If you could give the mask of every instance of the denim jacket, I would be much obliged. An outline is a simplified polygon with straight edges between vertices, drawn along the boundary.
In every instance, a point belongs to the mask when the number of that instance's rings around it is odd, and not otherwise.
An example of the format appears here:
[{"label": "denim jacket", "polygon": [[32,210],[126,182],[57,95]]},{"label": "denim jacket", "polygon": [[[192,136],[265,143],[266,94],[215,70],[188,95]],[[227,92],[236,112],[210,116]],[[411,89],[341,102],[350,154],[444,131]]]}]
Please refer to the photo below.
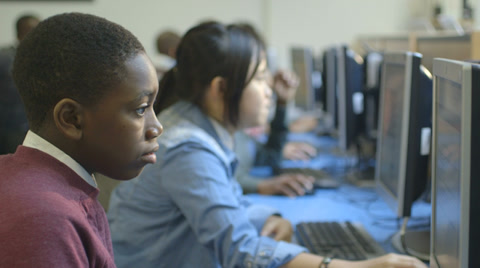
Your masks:
[{"label": "denim jacket", "polygon": [[307,249],[284,242],[278,242],[269,237],[261,237],[259,233],[267,218],[278,211],[267,206],[251,204],[243,197],[241,188],[233,176],[237,163],[234,152],[225,146],[210,120],[199,108],[182,100],[160,114],[159,119],[166,131],[158,138],[160,148],[157,153],[157,163],[147,166],[139,177],[122,183],[116,188],[112,195],[108,214],[116,263],[120,267],[279,267]]}]

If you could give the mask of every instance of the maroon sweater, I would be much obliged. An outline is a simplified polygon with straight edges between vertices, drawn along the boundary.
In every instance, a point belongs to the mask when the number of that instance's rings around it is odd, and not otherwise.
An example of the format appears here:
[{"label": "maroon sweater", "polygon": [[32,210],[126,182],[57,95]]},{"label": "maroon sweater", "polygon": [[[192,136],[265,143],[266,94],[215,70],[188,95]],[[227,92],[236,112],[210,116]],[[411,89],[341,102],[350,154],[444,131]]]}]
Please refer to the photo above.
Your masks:
[{"label": "maroon sweater", "polygon": [[14,155],[0,155],[0,267],[115,267],[108,223],[104,210],[97,200],[98,190],[90,185],[68,167],[56,159],[36,149],[20,146]]}]

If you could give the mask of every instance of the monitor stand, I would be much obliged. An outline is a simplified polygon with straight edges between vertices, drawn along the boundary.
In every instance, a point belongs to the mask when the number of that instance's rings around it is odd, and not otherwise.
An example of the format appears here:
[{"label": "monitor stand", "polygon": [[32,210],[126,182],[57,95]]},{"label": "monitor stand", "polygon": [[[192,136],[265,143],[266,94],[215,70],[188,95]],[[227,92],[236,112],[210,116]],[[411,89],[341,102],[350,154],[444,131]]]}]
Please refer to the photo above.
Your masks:
[{"label": "monitor stand", "polygon": [[358,161],[353,171],[346,174],[345,179],[348,182],[358,187],[362,187],[375,188],[375,153],[376,151],[375,146],[375,142],[367,139],[363,137],[359,137],[356,144],[358,157]]},{"label": "monitor stand", "polygon": [[350,183],[358,187],[363,187],[374,188],[375,186],[375,167],[373,166],[368,166],[360,169],[358,167],[355,171],[347,173],[345,176],[345,180]]},{"label": "monitor stand", "polygon": [[402,242],[400,231],[393,235],[392,240],[392,244],[396,250],[404,254],[407,254],[418,258],[423,261],[429,261],[430,255],[430,230],[407,230],[404,235],[406,251]]}]

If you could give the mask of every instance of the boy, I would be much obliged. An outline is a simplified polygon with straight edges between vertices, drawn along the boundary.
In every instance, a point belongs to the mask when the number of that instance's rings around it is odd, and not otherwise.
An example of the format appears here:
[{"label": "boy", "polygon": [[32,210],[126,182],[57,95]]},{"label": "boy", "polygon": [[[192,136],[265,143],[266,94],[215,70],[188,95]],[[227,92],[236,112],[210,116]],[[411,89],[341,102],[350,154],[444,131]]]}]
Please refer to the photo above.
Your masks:
[{"label": "boy", "polygon": [[69,13],[51,17],[40,23],[19,45],[13,67],[13,76],[24,103],[30,128],[24,142],[13,155],[0,156],[0,267],[115,267],[109,229],[104,210],[96,199],[99,192],[93,174],[97,172],[119,180],[126,180],[137,176],[146,164],[156,162],[155,151],[159,148],[156,139],[162,132],[162,127],[156,118],[152,106],[158,90],[158,80],[153,66],[137,38],[121,26],[98,17],[76,13]]}]

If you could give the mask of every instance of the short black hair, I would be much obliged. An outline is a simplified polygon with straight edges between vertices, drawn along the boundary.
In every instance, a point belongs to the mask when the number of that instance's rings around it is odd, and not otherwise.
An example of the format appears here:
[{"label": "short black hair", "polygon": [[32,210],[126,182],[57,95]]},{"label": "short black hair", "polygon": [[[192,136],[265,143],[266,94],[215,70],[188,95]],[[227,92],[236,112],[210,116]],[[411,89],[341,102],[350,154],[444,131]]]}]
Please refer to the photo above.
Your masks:
[{"label": "short black hair", "polygon": [[24,14],[17,19],[16,24],[16,29],[17,39],[22,40],[28,32],[30,32],[34,26],[32,23],[36,24],[40,21],[39,17],[33,14]]},{"label": "short black hair", "polygon": [[[180,99],[188,101],[202,108],[207,86],[217,76],[223,77],[226,81],[226,88],[224,94],[227,120],[234,125],[238,123],[240,99],[244,89],[255,74],[260,63],[263,46],[253,34],[242,26],[234,24],[226,25],[213,21],[208,21],[191,28],[183,37],[177,49],[177,66],[165,74],[160,83],[159,92],[154,110],[158,113],[176,100]],[[249,75],[249,69],[253,59],[255,66],[254,71]]]},{"label": "short black hair", "polygon": [[104,94],[123,81],[126,71],[125,62],[139,53],[145,53],[144,47],[133,34],[121,26],[105,19],[93,15],[77,13],[66,13],[53,16],[39,23],[37,27],[28,34],[18,47],[13,66],[13,77],[24,103],[31,130],[38,130],[58,101],[64,98],[70,98],[86,106],[93,106],[102,98]]},{"label": "short black hair", "polygon": [[176,49],[181,39],[181,36],[180,36],[175,32],[171,30],[167,30],[160,33],[157,37],[156,41],[157,51],[162,54],[169,55],[170,51],[172,48]]}]

